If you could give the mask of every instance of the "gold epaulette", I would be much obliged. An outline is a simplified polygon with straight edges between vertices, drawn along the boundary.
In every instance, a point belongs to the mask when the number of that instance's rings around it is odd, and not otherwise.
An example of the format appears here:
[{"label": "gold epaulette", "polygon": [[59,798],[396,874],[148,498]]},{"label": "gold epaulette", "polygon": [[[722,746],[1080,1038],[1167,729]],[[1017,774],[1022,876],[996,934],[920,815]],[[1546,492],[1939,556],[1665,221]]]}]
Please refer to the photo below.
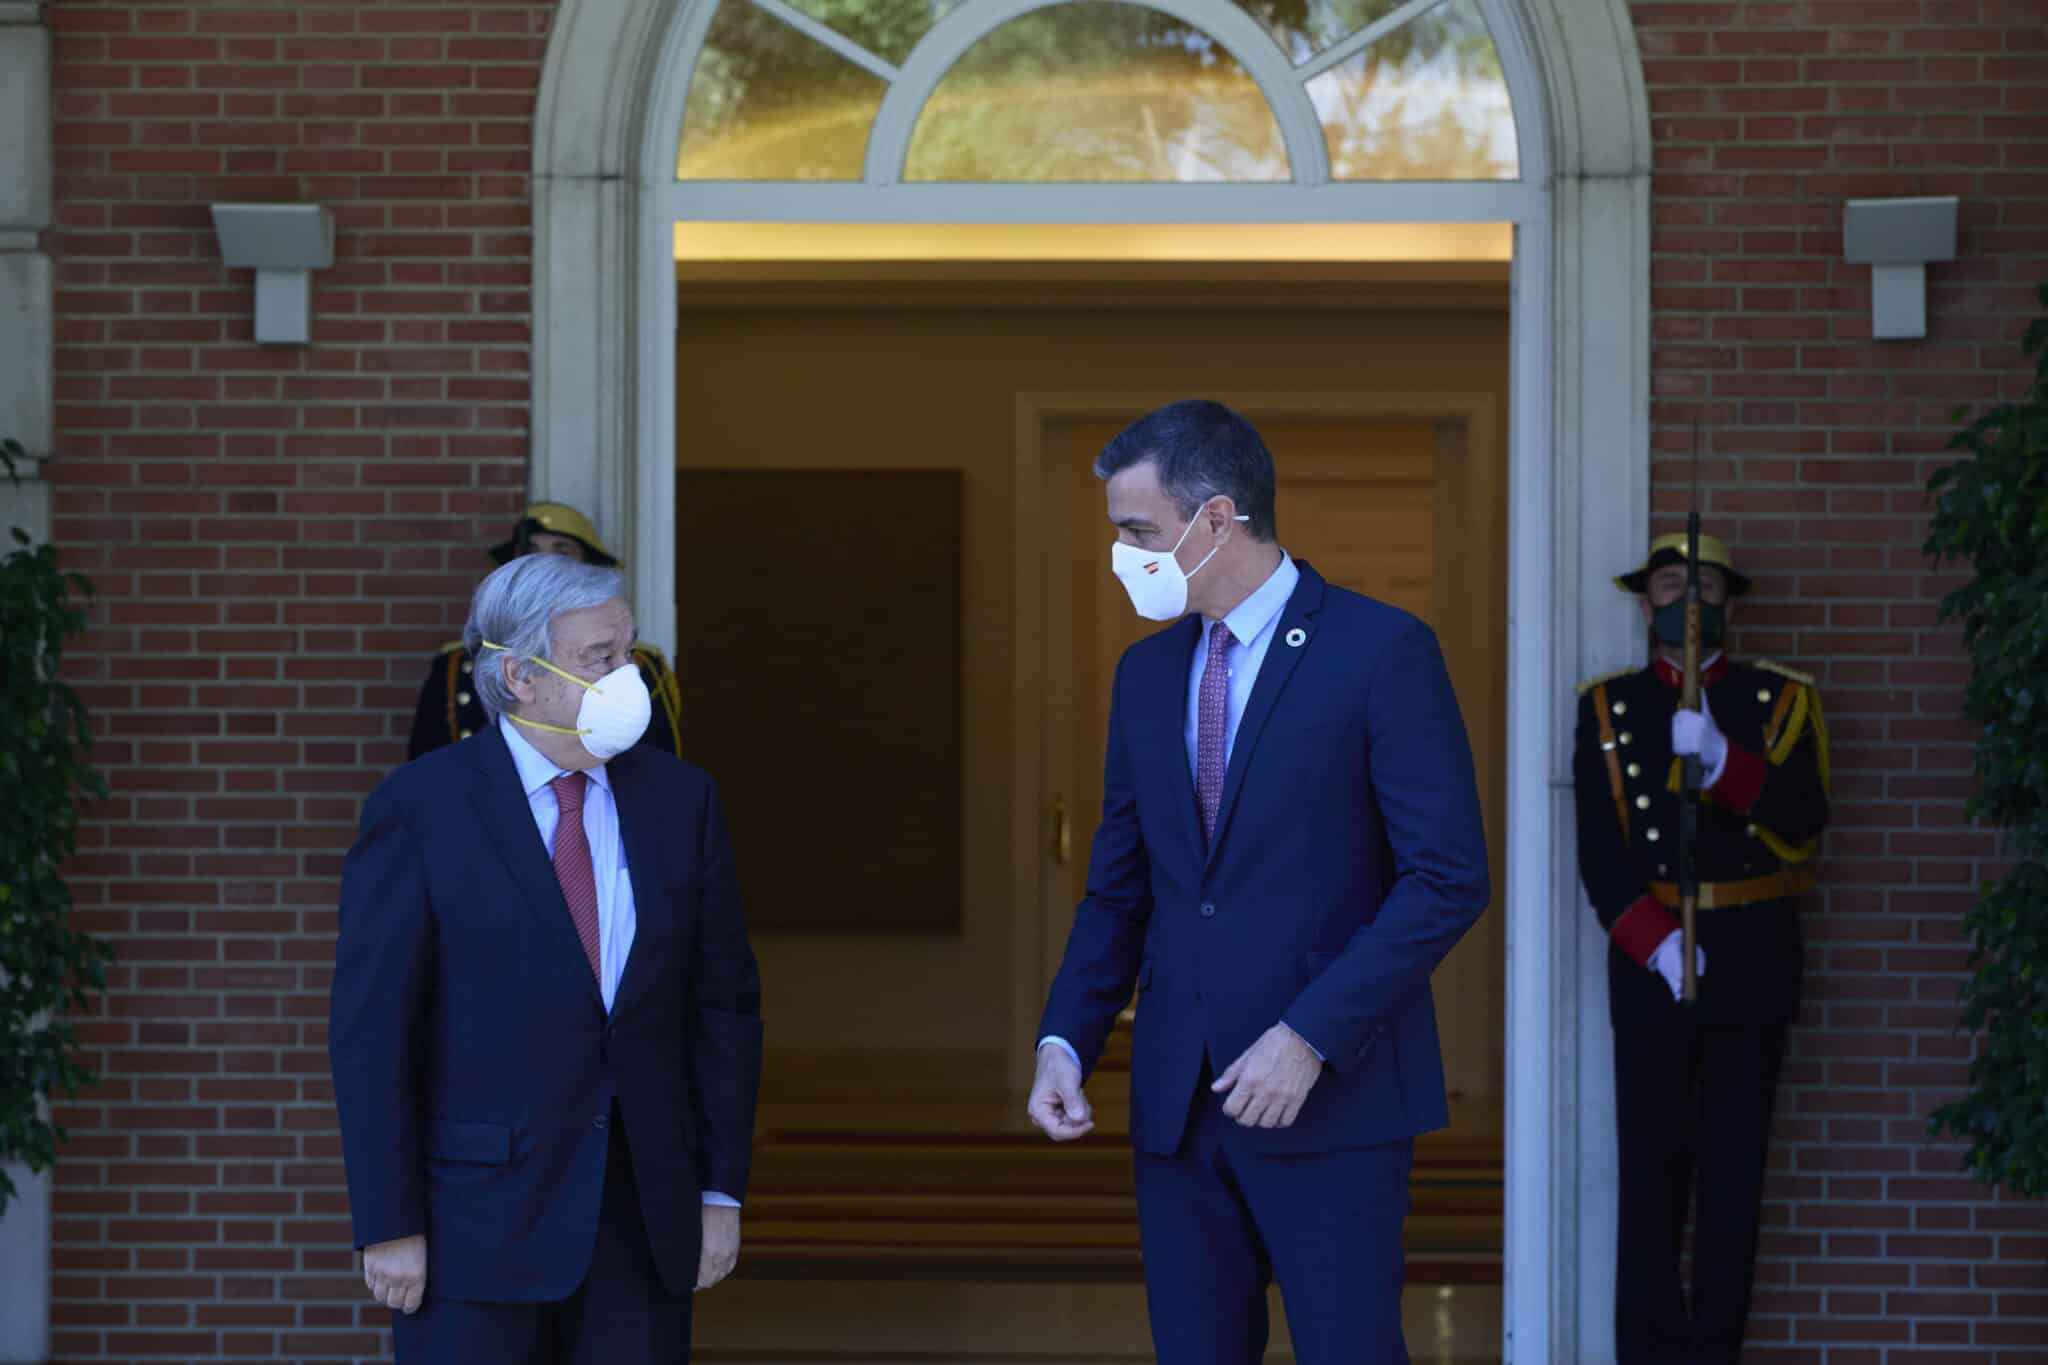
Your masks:
[{"label": "gold epaulette", "polygon": [[1603,684],[1639,671],[1635,668],[1622,668],[1588,679],[1577,684],[1576,691],[1581,696]]},{"label": "gold epaulette", "polygon": [[464,651],[466,647],[463,640],[457,639],[439,646],[438,653],[445,655]]},{"label": "gold epaulette", "polygon": [[653,683],[650,689],[654,702],[661,706],[669,722],[671,738],[677,756],[682,757],[682,736],[680,722],[681,701],[679,681],[658,647],[646,642],[635,643],[633,651],[636,660],[653,675]]},{"label": "gold epaulette", "polygon": [[1816,679],[1811,675],[1766,659],[1753,660],[1753,666],[1798,682],[1810,688],[1816,686]]}]

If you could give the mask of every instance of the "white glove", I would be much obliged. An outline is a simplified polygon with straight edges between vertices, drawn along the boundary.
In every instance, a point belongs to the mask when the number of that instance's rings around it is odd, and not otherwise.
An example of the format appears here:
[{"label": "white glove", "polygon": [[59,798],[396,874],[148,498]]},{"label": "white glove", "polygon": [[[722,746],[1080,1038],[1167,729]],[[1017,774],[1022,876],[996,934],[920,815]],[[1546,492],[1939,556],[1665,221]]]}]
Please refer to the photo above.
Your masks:
[{"label": "white glove", "polygon": [[1703,689],[1699,696],[1700,709],[1696,711],[1680,709],[1673,713],[1671,725],[1672,749],[1680,757],[1698,755],[1706,769],[1702,788],[1711,788],[1721,777],[1728,759],[1728,742],[1713,719],[1706,694]]},{"label": "white glove", "polygon": [[[1682,999],[1682,931],[1674,930],[1664,938],[1650,956],[1648,966],[1663,977],[1675,1000]],[[1703,977],[1706,970],[1706,960],[1703,948],[1695,945],[1695,976]]]}]

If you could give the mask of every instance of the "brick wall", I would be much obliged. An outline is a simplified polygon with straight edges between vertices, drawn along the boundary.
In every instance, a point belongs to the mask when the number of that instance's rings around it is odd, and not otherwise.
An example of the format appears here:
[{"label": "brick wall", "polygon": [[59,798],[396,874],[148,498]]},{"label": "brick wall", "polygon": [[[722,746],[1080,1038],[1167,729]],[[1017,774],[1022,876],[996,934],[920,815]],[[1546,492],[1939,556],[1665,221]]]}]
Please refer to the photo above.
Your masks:
[{"label": "brick wall", "polygon": [[[110,1079],[61,1115],[73,1131],[58,1192],[57,1333],[63,1359],[346,1359],[379,1347],[351,1262],[322,1041],[335,876],[359,797],[403,751],[398,728],[431,647],[454,632],[463,597],[520,498],[527,412],[530,122],[548,3],[62,3],[49,10],[58,35],[58,535],[103,593],[75,671],[100,717],[115,798],[92,824],[73,882],[85,921],[120,947],[112,1001],[84,1030]],[[1949,408],[2017,388],[2016,340],[2048,264],[2048,31],[2039,0],[1637,5],[1658,141],[1654,325],[1659,530],[1681,513],[1692,417],[1706,417],[1706,511],[1764,577],[1736,643],[1820,672],[1836,739],[1838,812],[1823,898],[1809,915],[1809,999],[1789,1064],[1751,1358],[1767,1362],[2042,1361],[2048,1329],[2048,1214],[1983,1196],[1924,1135],[1924,1114],[1959,1085],[1965,1048],[1951,1027],[1964,958],[1955,929],[1991,843],[1960,825],[1969,740],[1954,719],[1963,666],[1931,615],[1939,584],[1921,559],[1922,484],[1950,428]],[[341,263],[319,279],[315,347],[286,353],[249,345],[250,279],[219,267],[205,204],[259,198],[320,201],[338,210]],[[1866,272],[1838,264],[1840,201],[1855,195],[1953,193],[1965,197],[1963,262],[1933,270],[1931,339],[1902,346],[1869,341]]]},{"label": "brick wall", "polygon": [[[57,1192],[55,1335],[61,1358],[313,1359],[375,1354],[379,1342],[352,1264],[323,1039],[337,872],[362,794],[404,754],[400,728],[435,645],[455,634],[466,596],[522,498],[528,410],[531,115],[551,6],[543,3],[62,3],[48,8],[56,39],[58,499],[54,532],[102,595],[75,670],[106,738],[99,753],[117,796],[92,824],[73,884],[85,921],[120,952],[107,1014],[84,1029],[110,1079],[61,1115],[73,1132]],[[316,279],[315,346],[300,352],[251,345],[251,273],[223,270],[206,204],[262,199],[317,201],[336,209],[339,264]]]},{"label": "brick wall", "polygon": [[[1807,912],[1807,998],[1786,1065],[1748,1360],[1773,1364],[2048,1361],[2048,1209],[1989,1197],[1958,1173],[1958,1147],[1926,1139],[1925,1115],[1960,1090],[1969,1044],[1953,1027],[1967,953],[1958,927],[1975,885],[1993,870],[1993,836],[1964,826],[1971,736],[1957,718],[1967,667],[1954,632],[1933,625],[1943,585],[1918,549],[1926,530],[1925,478],[1941,464],[1955,406],[2018,396],[2028,375],[2016,348],[2048,270],[2048,9],[2036,0],[1859,0],[1855,3],[1644,3],[1633,5],[1650,88],[1655,149],[1653,311],[1656,530],[1679,529],[1690,492],[1692,421],[1703,419],[1704,512],[1763,580],[1735,626],[1736,649],[1788,661],[1819,674],[1834,742],[1836,806],[1820,896]],[[1878,344],[1870,338],[1868,269],[1839,261],[1844,199],[1950,193],[1963,199],[1960,260],[1930,269],[1928,340]]]}]

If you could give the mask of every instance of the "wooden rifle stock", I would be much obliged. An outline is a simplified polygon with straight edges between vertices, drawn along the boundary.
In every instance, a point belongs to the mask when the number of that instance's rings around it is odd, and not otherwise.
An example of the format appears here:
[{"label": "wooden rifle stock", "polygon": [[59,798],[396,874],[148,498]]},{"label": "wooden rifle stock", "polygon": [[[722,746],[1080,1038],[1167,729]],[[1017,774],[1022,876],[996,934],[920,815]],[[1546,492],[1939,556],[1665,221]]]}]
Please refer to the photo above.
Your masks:
[{"label": "wooden rifle stock", "polygon": [[[1683,758],[1679,843],[1679,885],[1681,918],[1682,1000],[1691,1005],[1697,999],[1697,932],[1698,874],[1696,861],[1700,795],[1703,778],[1701,758],[1696,753]],[[1696,509],[1688,516],[1687,583],[1680,707],[1697,712],[1700,708],[1701,611],[1699,565],[1699,516]]]}]

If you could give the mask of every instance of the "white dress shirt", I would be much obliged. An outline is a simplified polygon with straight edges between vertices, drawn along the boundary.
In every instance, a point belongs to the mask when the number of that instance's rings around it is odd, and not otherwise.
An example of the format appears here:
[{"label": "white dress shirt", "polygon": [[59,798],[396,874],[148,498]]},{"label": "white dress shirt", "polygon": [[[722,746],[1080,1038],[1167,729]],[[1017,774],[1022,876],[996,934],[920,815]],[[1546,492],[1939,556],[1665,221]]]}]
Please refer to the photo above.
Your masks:
[{"label": "white dress shirt", "polygon": [[[582,816],[597,895],[600,958],[599,987],[604,1007],[609,1014],[636,935],[637,914],[631,877],[625,854],[616,804],[604,764],[584,771],[586,783]],[[538,751],[510,718],[500,718],[500,728],[506,740],[543,845],[551,859],[561,810],[551,782],[567,773]],[[738,1202],[721,1193],[705,1191],[703,1203],[738,1208]]]},{"label": "white dress shirt", "polygon": [[[1285,608],[1300,581],[1300,571],[1290,556],[1282,549],[1280,563],[1265,582],[1222,619],[1237,647],[1228,667],[1227,712],[1224,759],[1227,770],[1237,733],[1260,669]],[[1197,771],[1201,679],[1207,665],[1212,623],[1204,618],[1192,659],[1187,689],[1184,732],[1191,782]],[[1080,1067],[1078,1054],[1066,1038],[1049,1036],[1040,1040],[1039,1047],[1050,1045],[1060,1048]]]}]

